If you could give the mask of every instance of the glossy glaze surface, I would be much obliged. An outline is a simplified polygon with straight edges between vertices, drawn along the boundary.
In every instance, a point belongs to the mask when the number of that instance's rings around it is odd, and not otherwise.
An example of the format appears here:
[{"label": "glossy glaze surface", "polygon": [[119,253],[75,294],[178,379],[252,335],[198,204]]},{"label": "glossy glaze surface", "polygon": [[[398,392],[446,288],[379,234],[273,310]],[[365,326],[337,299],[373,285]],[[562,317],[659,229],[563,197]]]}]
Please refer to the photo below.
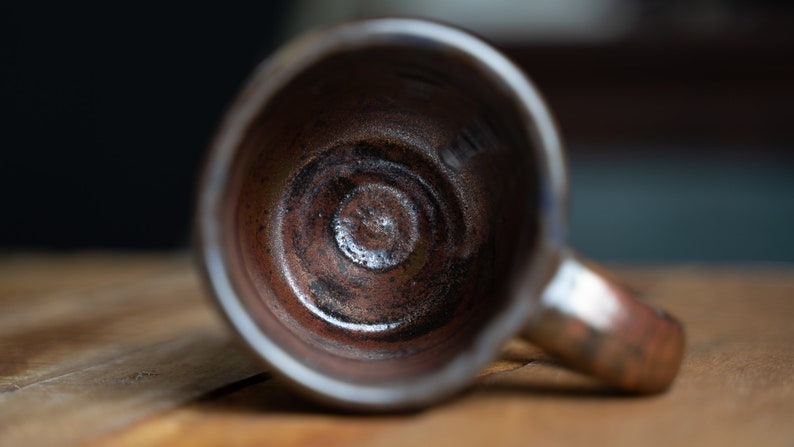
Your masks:
[{"label": "glossy glaze surface", "polygon": [[[641,335],[673,320],[645,312],[632,297],[605,287],[594,303],[612,303],[629,318],[613,319],[597,306],[583,313],[564,311],[590,292],[553,294],[543,289],[558,290],[572,259],[565,248],[567,180],[558,135],[542,99],[518,69],[494,49],[473,36],[440,24],[410,19],[381,19],[350,23],[304,37],[276,54],[257,71],[223,122],[208,161],[198,213],[199,236],[206,274],[223,312],[253,350],[277,370],[314,395],[337,404],[359,408],[396,409],[429,404],[461,390],[509,338],[522,330],[537,344],[566,358],[570,363],[621,388],[649,391],[642,378],[652,373],[635,365],[657,357],[655,339]],[[577,349],[602,336],[626,342],[641,354],[638,360],[605,346]],[[679,364],[671,358],[662,377],[669,382]],[[604,363],[628,368],[630,375],[612,373]],[[639,330],[623,330],[639,315]],[[583,272],[603,278],[584,268],[571,276],[584,279]],[[681,332],[662,331],[662,336],[679,337]],[[591,322],[607,321],[592,332]]]}]

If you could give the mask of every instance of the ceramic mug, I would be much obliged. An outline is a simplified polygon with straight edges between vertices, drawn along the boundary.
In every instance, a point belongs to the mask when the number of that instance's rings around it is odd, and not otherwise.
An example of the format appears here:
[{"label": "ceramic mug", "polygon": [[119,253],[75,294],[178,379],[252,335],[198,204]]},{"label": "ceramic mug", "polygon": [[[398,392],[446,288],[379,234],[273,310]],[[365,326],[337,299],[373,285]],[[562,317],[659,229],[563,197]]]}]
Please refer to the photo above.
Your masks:
[{"label": "ceramic mug", "polygon": [[416,19],[388,18],[351,22],[305,35],[277,52],[258,68],[226,114],[211,148],[199,192],[197,235],[204,272],[219,307],[247,345],[274,369],[316,397],[343,406],[366,409],[403,409],[431,404],[464,388],[511,337],[520,335],[578,369],[623,390],[652,393],[666,388],[676,375],[683,352],[683,331],[673,318],[639,301],[605,273],[584,263],[567,247],[567,177],[560,137],[540,95],[519,69],[497,50],[468,33],[446,25]]}]

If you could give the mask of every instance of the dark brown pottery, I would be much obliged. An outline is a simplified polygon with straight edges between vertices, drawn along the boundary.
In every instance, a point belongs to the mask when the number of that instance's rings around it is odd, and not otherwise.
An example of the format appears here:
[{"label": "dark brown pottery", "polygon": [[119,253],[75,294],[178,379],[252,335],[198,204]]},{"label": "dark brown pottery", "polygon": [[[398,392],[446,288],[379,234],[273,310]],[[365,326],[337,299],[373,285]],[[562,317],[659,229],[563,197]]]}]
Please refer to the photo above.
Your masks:
[{"label": "dark brown pottery", "polygon": [[445,25],[412,19],[381,19],[349,23],[305,36],[271,57],[257,71],[229,111],[212,146],[200,192],[198,233],[204,268],[220,307],[248,345],[274,368],[312,394],[338,404],[360,408],[395,409],[425,405],[462,389],[510,337],[519,334],[581,369],[625,390],[654,392],[666,387],[676,375],[683,349],[683,333],[676,321],[640,302],[601,273],[578,260],[566,246],[566,174],[558,134],[542,99],[518,69],[496,50],[471,35]]}]

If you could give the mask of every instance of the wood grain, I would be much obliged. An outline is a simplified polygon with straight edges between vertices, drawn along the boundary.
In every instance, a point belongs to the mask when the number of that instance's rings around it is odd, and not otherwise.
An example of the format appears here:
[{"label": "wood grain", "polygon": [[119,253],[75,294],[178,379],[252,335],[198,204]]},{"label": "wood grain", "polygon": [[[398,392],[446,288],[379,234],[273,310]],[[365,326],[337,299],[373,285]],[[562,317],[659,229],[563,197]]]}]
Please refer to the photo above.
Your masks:
[{"label": "wood grain", "polygon": [[[0,445],[151,445],[155,446],[264,445],[528,445],[763,445],[794,446],[794,268],[680,266],[660,268],[618,268],[620,275],[652,301],[679,317],[688,329],[688,352],[679,377],[669,392],[648,397],[619,394],[569,370],[531,346],[514,340],[467,392],[439,406],[412,414],[367,415],[336,412],[303,399],[282,379],[272,377],[239,348],[208,302],[189,261],[183,256],[151,256],[149,261],[124,255],[61,257],[5,258],[0,265]],[[25,285],[34,277],[43,284]]]},{"label": "wood grain", "polygon": [[[87,255],[73,259],[22,259],[22,269],[16,262],[7,260],[3,265],[7,270],[0,277],[12,279],[0,284],[3,307],[0,313],[0,445],[64,445],[78,442],[127,425],[155,413],[182,403],[229,383],[260,373],[262,369],[239,350],[225,327],[205,301],[192,268],[185,256],[152,257],[142,262],[135,256],[128,257]],[[7,271],[19,272],[22,277],[39,283],[28,286]]]}]

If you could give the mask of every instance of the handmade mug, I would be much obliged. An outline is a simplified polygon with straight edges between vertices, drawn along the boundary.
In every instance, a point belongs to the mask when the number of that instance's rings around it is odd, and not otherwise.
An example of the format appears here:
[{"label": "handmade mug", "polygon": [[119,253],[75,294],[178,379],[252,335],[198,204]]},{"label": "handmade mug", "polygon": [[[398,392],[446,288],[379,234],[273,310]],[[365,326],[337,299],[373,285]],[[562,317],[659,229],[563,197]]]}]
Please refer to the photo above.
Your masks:
[{"label": "handmade mug", "polygon": [[348,408],[397,409],[427,405],[463,389],[512,336],[519,334],[576,368],[625,391],[654,392],[666,388],[677,372],[683,352],[683,332],[676,320],[638,300],[604,273],[580,261],[566,245],[567,177],[560,140],[548,110],[537,91],[517,67],[491,46],[461,30],[420,19],[384,19],[351,22],[307,35],[283,48],[259,67],[228,112],[211,147],[199,193],[197,234],[204,272],[222,312],[247,343],[270,366],[315,396]]}]

